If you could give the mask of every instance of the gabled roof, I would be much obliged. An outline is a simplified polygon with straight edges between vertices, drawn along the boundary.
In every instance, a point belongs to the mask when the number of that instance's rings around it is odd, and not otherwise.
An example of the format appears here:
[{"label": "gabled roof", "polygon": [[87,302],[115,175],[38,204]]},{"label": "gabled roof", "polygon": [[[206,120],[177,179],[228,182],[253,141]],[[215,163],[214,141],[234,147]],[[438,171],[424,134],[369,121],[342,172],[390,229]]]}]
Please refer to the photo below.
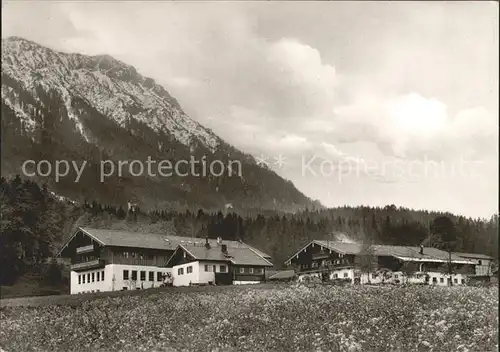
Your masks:
[{"label": "gabled roof", "polygon": [[[207,239],[176,236],[168,233],[164,234],[138,232],[104,229],[100,229],[85,227],[79,227],[66,243],[62,247],[58,253],[58,257],[79,232],[81,232],[93,239],[103,246],[126,247],[131,247],[149,249],[169,250],[174,251],[179,245],[192,243],[196,242],[203,245]],[[268,254],[262,252],[244,243],[237,241],[233,241],[223,240],[223,243],[229,248],[248,248],[254,251],[264,258],[271,258]],[[217,245],[216,239],[209,239],[209,243],[213,246]]]},{"label": "gabled roof", "polygon": [[[288,263],[296,256],[306,248],[312,245],[318,245],[341,254],[362,255],[365,251],[369,251],[371,255],[378,256],[391,256],[404,261],[429,262],[448,262],[450,258],[447,252],[431,247],[423,247],[423,254],[420,254],[420,247],[408,246],[374,245],[366,246],[360,243],[350,243],[333,241],[317,240],[313,240],[306,245],[300,250],[290,257],[285,263]],[[474,263],[464,257],[457,255],[459,253],[451,253],[451,262],[458,264],[472,264]]]},{"label": "gabled roof", "polygon": [[227,247],[227,256],[223,253],[220,246],[212,246],[209,250],[203,245],[187,245],[179,245],[174,253],[165,264],[165,266],[169,267],[177,251],[184,251],[191,255],[195,260],[212,261],[220,261],[229,262],[235,265],[262,266],[273,266],[273,264],[265,258],[258,254],[257,252],[250,248],[238,247]]},{"label": "gabled roof", "polygon": [[478,259],[482,259],[493,260],[494,258],[490,256],[484,254],[470,253],[466,253],[455,252],[451,253],[453,254],[460,257],[465,258]]}]

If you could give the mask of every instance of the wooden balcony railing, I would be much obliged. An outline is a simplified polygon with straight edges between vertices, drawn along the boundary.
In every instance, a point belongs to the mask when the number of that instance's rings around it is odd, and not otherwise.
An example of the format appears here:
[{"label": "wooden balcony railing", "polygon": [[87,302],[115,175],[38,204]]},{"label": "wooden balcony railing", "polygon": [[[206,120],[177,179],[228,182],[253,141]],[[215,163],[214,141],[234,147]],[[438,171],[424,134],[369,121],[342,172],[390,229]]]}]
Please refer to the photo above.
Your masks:
[{"label": "wooden balcony railing", "polygon": [[103,268],[105,265],[105,260],[101,259],[92,260],[92,261],[77,263],[71,265],[71,270],[74,271],[90,270],[91,269]]},{"label": "wooden balcony railing", "polygon": [[314,273],[329,272],[335,270],[345,269],[354,267],[354,265],[350,263],[342,263],[344,264],[339,264],[326,266],[322,266],[311,268],[299,268],[298,270],[300,274]]}]

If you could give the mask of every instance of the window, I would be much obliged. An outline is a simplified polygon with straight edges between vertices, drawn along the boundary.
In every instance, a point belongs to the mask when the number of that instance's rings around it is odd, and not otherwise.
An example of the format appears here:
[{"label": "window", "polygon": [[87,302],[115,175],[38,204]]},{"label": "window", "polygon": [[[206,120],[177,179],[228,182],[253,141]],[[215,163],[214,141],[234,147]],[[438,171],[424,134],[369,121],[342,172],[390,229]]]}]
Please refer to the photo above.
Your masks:
[{"label": "window", "polygon": [[154,272],[150,271],[148,275],[149,275],[149,281],[154,281]]},{"label": "window", "polygon": [[78,284],[81,284],[81,275],[78,275]]},{"label": "window", "polygon": [[97,272],[97,282],[101,281],[100,280],[100,272]]},{"label": "window", "polygon": [[204,265],[204,271],[206,272],[210,272],[211,270],[210,271],[211,267],[208,265]]},{"label": "window", "polygon": [[124,258],[128,258],[129,257],[129,253],[127,252],[123,252],[123,256]]},{"label": "window", "polygon": [[249,273],[252,274],[253,274],[254,270],[253,268],[249,268]]},{"label": "window", "polygon": [[136,253],[134,252],[132,252],[131,255],[132,258],[135,258],[136,257]]},{"label": "window", "polygon": [[183,275],[183,268],[178,268],[178,275]]},{"label": "window", "polygon": [[443,283],[444,282],[444,278],[440,278],[440,283]]},{"label": "window", "polygon": [[256,268],[255,271],[257,274],[262,274],[263,273],[263,269],[261,268]]},{"label": "window", "polygon": [[478,260],[478,265],[482,265],[482,261],[480,260]]},{"label": "window", "polygon": [[90,283],[90,273],[88,273],[87,276],[87,283]]},{"label": "window", "polygon": [[227,268],[226,265],[220,265],[220,272],[224,273],[227,272]]},{"label": "window", "polygon": [[433,277],[432,280],[433,283],[437,283],[437,278],[435,277]]},{"label": "window", "polygon": [[104,281],[104,271],[102,271],[101,274],[101,281]]},{"label": "window", "polygon": [[244,268],[242,267],[239,268],[239,273],[244,273]]},{"label": "window", "polygon": [[157,272],[157,281],[163,281],[163,276],[162,272]]},{"label": "window", "polygon": [[145,281],[146,279],[146,271],[140,271],[140,279],[141,281]]},{"label": "window", "polygon": [[193,270],[192,266],[188,266],[186,269],[186,273],[188,274],[193,272]]},{"label": "window", "polygon": [[144,255],[141,253],[139,253],[139,257],[141,260],[144,259]]},{"label": "window", "polygon": [[347,278],[348,277],[348,273],[344,273],[344,278]]},{"label": "window", "polygon": [[82,275],[83,281],[82,281],[84,285],[85,283],[85,276],[86,278],[85,274]]},{"label": "window", "polygon": [[137,271],[133,270],[131,275],[131,279],[134,281],[138,280],[137,279]]},{"label": "window", "polygon": [[337,279],[338,278],[338,274],[334,274],[334,278]]},{"label": "window", "polygon": [[214,265],[212,266],[213,272],[214,272],[218,271],[216,269],[216,265]]},{"label": "window", "polygon": [[93,283],[95,280],[95,273],[93,272],[91,273],[92,281]]},{"label": "window", "polygon": [[454,279],[454,283],[458,283],[458,279]]},{"label": "window", "polygon": [[462,279],[461,282],[463,284],[465,284],[465,279]]},{"label": "window", "polygon": [[96,292],[100,292],[99,288],[98,290],[97,288]]},{"label": "window", "polygon": [[123,280],[129,280],[129,271],[127,270],[123,270]]}]

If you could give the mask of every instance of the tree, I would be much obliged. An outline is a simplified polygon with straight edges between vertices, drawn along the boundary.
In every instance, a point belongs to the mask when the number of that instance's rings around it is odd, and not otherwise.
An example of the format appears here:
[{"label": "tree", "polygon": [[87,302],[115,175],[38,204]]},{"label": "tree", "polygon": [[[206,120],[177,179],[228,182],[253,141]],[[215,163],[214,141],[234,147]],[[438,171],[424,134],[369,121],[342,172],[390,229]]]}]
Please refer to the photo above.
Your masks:
[{"label": "tree", "polygon": [[137,287],[137,280],[136,280],[128,279],[130,280],[126,280],[125,282],[129,290],[135,290]]},{"label": "tree", "polygon": [[50,285],[55,286],[61,283],[63,278],[62,275],[62,270],[61,266],[59,266],[55,258],[54,257],[51,261],[45,274],[45,281]]},{"label": "tree", "polygon": [[361,272],[366,274],[368,278],[368,283],[371,283],[371,279],[370,276],[377,267],[376,261],[376,257],[374,254],[374,249],[369,238],[362,244],[359,254],[358,259],[358,264]]},{"label": "tree", "polygon": [[409,281],[409,278],[413,276],[418,270],[417,265],[416,263],[408,262],[404,262],[400,270],[406,278],[406,283],[410,282]]}]

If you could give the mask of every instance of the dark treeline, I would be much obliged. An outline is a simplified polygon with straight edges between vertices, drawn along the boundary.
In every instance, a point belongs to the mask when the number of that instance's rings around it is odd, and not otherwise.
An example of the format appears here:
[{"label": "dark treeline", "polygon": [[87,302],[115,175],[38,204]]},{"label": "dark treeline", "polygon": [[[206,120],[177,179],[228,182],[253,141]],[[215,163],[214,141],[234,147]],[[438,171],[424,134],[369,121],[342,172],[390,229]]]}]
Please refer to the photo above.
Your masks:
[{"label": "dark treeline", "polygon": [[1,179],[0,192],[2,208],[2,233],[0,245],[0,266],[14,268],[9,274],[2,274],[2,284],[11,283],[26,270],[27,265],[41,262],[54,255],[62,243],[77,226],[89,226],[156,233],[165,233],[202,238],[207,237],[214,238],[219,236],[228,240],[242,240],[270,254],[276,266],[281,267],[286,259],[310,239],[348,239],[373,243],[416,246],[422,244],[440,247],[440,243],[430,235],[433,224],[437,218],[449,218],[452,224],[455,240],[451,249],[455,251],[483,253],[498,257],[498,214],[489,219],[473,219],[445,213],[411,210],[390,205],[385,207],[343,207],[301,212],[293,214],[240,215],[227,209],[212,214],[202,210],[181,212],[158,210],[145,212],[138,207],[108,205],[93,201],[87,201],[80,205],[58,200],[46,188],[29,181],[23,181],[17,177],[11,180]]},{"label": "dark treeline", "polygon": [[60,272],[55,275],[57,263],[49,261],[51,267],[47,267],[47,262],[54,254],[65,230],[68,221],[71,217],[71,209],[54,197],[45,186],[41,186],[29,180],[22,180],[19,176],[11,180],[0,179],[1,226],[0,247],[0,284],[12,284],[23,274],[36,272],[45,275],[49,284],[53,283],[56,278],[60,276]]}]

